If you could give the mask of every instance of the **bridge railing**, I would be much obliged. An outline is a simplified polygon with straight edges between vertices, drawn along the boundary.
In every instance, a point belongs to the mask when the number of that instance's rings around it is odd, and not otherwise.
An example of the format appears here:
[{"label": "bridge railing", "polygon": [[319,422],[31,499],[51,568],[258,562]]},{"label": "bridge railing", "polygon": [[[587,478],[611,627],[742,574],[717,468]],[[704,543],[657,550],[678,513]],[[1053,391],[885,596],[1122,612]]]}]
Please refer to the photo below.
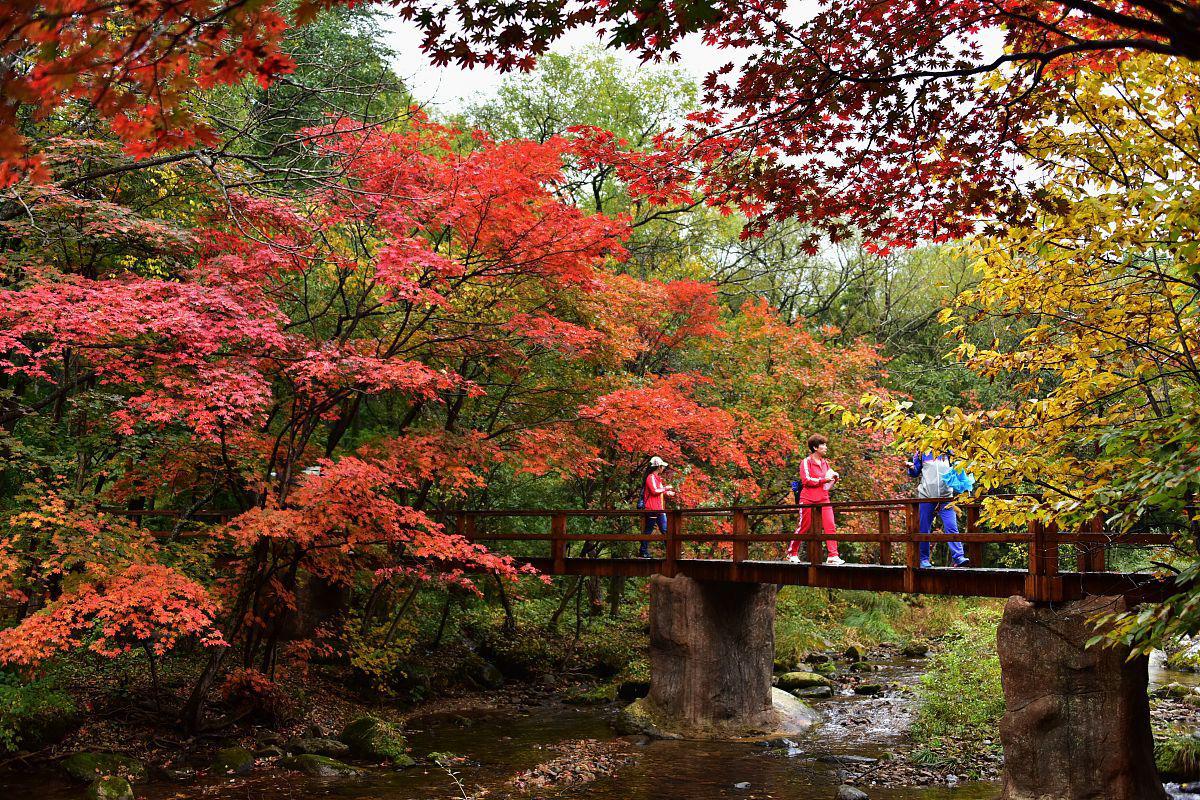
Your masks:
[{"label": "bridge railing", "polygon": [[[920,497],[887,500],[843,501],[821,504],[715,507],[667,510],[666,536],[641,533],[648,512],[629,509],[509,510],[465,510],[446,515],[454,531],[473,541],[547,542],[550,550],[546,565],[553,573],[565,573],[572,544],[581,544],[581,557],[597,558],[599,543],[649,543],[664,550],[663,558],[649,561],[644,572],[676,575],[678,563],[685,558],[684,547],[709,545],[705,560],[738,564],[750,561],[764,545],[774,545],[774,553],[767,553],[768,560],[783,560],[783,548],[794,539],[803,543],[804,560],[797,568],[810,570],[808,585],[820,585],[819,571],[829,569],[823,563],[824,540],[878,544],[877,565],[904,568],[903,591],[917,591],[921,542],[961,541],[974,565],[982,566],[984,546],[990,542],[1016,545],[1027,550],[1024,594],[1033,600],[1054,601],[1064,598],[1060,549],[1069,545],[1074,551],[1076,573],[1106,573],[1106,551],[1117,546],[1159,546],[1171,544],[1174,538],[1167,532],[1107,532],[1099,519],[1079,530],[1063,531],[1056,526],[1031,521],[1025,530],[991,531],[979,528],[981,502],[973,501],[953,503],[963,522],[959,534],[951,536],[942,532],[920,533],[919,521]],[[572,530],[573,519],[629,524],[636,532],[620,533]],[[535,518],[549,523],[544,532],[491,530],[493,520],[521,520],[523,525]],[[818,508],[829,504],[842,519],[860,517],[849,527],[826,534]],[[814,509],[809,531],[799,535],[794,532],[802,508]],[[760,532],[772,519],[785,526],[780,533]]]},{"label": "bridge railing", "polygon": [[[902,591],[912,592],[943,584],[920,567],[919,544],[945,542],[951,539],[945,532],[919,532],[920,498],[903,498],[886,500],[840,501],[824,504],[711,507],[667,510],[666,536],[642,533],[647,512],[631,509],[498,509],[450,511],[435,515],[449,528],[471,541],[547,543],[549,554],[530,558],[550,573],[567,574],[572,545],[581,545],[576,557],[595,559],[600,555],[597,545],[648,542],[664,551],[663,557],[649,560],[618,559],[610,573],[627,575],[676,574],[680,560],[697,560],[683,548],[704,549],[704,561],[732,565],[782,560],[786,544],[796,539],[803,543],[804,562],[787,568],[807,570],[806,585],[830,585],[828,568],[822,564],[824,540],[877,544],[877,566],[903,570]],[[991,531],[980,529],[980,501],[954,502],[963,524],[960,533],[951,537],[962,542],[973,564],[982,566],[985,544],[1002,543],[1026,549],[1024,594],[1033,600],[1054,601],[1063,599],[1063,574],[1124,574],[1109,572],[1106,557],[1110,548],[1172,545],[1173,534],[1162,532],[1111,532],[1098,519],[1078,530],[1066,531],[1034,521],[1023,530]],[[108,512],[133,518],[142,526],[154,519],[172,520],[175,531],[153,531],[156,536],[168,537],[196,535],[179,528],[187,520],[202,524],[224,523],[238,512],[209,510],[189,512],[164,509],[148,510],[105,508]],[[841,518],[836,533],[824,532],[821,513],[813,513],[810,530],[798,536],[795,531],[802,508],[818,509],[829,504]],[[1075,573],[1064,571],[1060,552],[1067,545],[1075,552]],[[495,530],[491,522],[519,520],[523,531]],[[628,525],[634,532],[610,533],[596,530],[597,521],[616,531]],[[543,531],[529,530],[529,524],[539,520]],[[886,585],[896,585],[894,573]],[[778,533],[763,532],[774,525]]]}]

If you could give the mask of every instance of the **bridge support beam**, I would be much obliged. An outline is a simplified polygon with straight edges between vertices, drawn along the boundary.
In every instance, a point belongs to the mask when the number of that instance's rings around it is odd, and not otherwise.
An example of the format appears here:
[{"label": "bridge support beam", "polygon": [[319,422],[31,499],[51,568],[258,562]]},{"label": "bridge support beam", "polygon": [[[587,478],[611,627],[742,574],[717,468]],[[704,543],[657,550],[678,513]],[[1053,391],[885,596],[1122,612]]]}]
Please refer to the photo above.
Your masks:
[{"label": "bridge support beam", "polygon": [[650,585],[650,694],[625,710],[626,726],[660,736],[700,739],[770,738],[795,733],[811,725],[817,716],[805,703],[784,692],[772,688],[776,586],[763,584],[697,581],[684,576],[670,578],[654,575]]},{"label": "bridge support beam", "polygon": [[1001,800],[1163,800],[1167,798],[1155,769],[1147,692],[1147,659],[1127,660],[1130,649],[1124,646],[1084,646],[1097,633],[1089,620],[1101,613],[1126,608],[1121,597],[1094,597],[1055,606],[1034,603],[1014,596],[1007,603],[997,637],[1006,710],[999,729],[1006,759]]}]

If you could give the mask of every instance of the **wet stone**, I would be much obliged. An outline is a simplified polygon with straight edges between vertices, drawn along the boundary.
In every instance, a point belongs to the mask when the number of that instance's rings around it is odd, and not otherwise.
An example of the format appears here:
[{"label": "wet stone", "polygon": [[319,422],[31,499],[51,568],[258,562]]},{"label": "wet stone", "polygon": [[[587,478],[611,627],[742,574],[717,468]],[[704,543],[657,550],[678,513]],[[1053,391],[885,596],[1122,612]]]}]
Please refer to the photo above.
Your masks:
[{"label": "wet stone", "polygon": [[89,785],[86,796],[90,800],[134,800],[135,796],[130,782],[123,777],[110,775],[98,778]]},{"label": "wet stone", "polygon": [[885,688],[882,684],[872,683],[865,683],[854,687],[854,693],[861,695],[877,695],[883,693]]},{"label": "wet stone", "polygon": [[363,776],[364,771],[329,757],[310,754],[302,754],[283,759],[280,764],[284,768],[300,772],[318,778],[351,778]]},{"label": "wet stone", "polygon": [[253,767],[255,762],[255,755],[245,748],[235,747],[223,749],[217,752],[212,763],[212,771],[217,774],[228,775],[239,775],[248,773]]},{"label": "wet stone", "polygon": [[285,749],[294,754],[307,754],[331,757],[343,756],[348,753],[350,749],[348,745],[338,740],[324,737],[304,737],[290,740],[284,745]]},{"label": "wet stone", "polygon": [[833,691],[832,687],[825,685],[820,686],[814,686],[795,690],[791,693],[797,697],[805,699],[825,699],[833,696]]},{"label": "wet stone", "polygon": [[836,796],[836,800],[869,800],[869,795],[857,788],[847,785],[841,785],[838,789]]},{"label": "wet stone", "polygon": [[61,762],[62,769],[71,779],[79,783],[89,783],[99,778],[109,776],[118,776],[134,781],[144,780],[146,776],[145,766],[139,761],[130,757],[115,753],[93,752],[79,752],[71,755]]}]

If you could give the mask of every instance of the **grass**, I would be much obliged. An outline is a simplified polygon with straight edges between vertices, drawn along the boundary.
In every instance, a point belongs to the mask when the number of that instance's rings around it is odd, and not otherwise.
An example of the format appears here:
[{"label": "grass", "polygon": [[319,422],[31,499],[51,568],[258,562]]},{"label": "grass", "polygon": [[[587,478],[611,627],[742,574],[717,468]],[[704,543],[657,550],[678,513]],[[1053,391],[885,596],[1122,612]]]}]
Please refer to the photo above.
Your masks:
[{"label": "grass", "polygon": [[942,640],[942,647],[931,656],[927,671],[916,688],[918,708],[911,732],[917,747],[914,755],[918,763],[951,767],[970,763],[980,752],[999,750],[998,724],[1004,710],[999,661],[996,651],[996,629],[1000,616],[994,609],[982,609],[953,623]]}]

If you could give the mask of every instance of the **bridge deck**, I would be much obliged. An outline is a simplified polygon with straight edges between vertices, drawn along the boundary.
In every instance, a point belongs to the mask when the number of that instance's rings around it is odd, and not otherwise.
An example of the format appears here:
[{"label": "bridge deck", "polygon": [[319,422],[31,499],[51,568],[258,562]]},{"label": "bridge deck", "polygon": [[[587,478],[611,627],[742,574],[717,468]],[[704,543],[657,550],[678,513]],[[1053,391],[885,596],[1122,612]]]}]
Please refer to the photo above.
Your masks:
[{"label": "bridge deck", "polygon": [[[1028,571],[1019,569],[973,568],[916,568],[912,586],[906,584],[907,567],[900,565],[853,564],[837,566],[798,564],[775,561],[748,560],[735,563],[709,559],[679,559],[674,562],[674,574],[702,580],[777,584],[838,589],[1002,598],[1025,593]],[[1062,593],[1058,600],[1072,600],[1087,595],[1124,595],[1133,602],[1160,598],[1168,587],[1150,573],[1086,572],[1060,573]],[[543,573],[605,577],[646,577],[666,573],[666,559],[593,558],[566,558],[557,570],[553,558],[520,558],[518,563],[528,564]]]},{"label": "bridge deck", "polygon": [[[821,529],[821,514],[813,513],[813,528],[803,535],[764,531],[795,528],[798,505],[670,510],[665,537],[609,530],[640,526],[647,512],[621,509],[597,510],[495,509],[451,512],[444,517],[461,536],[476,542],[548,543],[550,556],[520,557],[516,560],[551,575],[619,576],[684,575],[698,579],[891,592],[990,597],[1021,595],[1039,602],[1058,602],[1089,595],[1123,595],[1132,602],[1159,598],[1179,588],[1171,581],[1151,572],[1115,572],[1107,570],[1107,551],[1114,547],[1158,547],[1172,545],[1176,534],[1164,531],[1106,532],[1098,521],[1073,532],[1034,522],[1023,530],[991,531],[979,529],[980,504],[969,502],[957,504],[965,516],[964,532],[952,537],[963,542],[974,568],[920,568],[919,544],[947,541],[944,532],[919,533],[919,497],[893,500],[830,503],[841,520],[838,532],[828,536]],[[878,564],[864,564],[824,565],[824,539],[877,544]],[[1026,569],[981,568],[985,543],[1009,544],[1026,550]],[[798,538],[804,545],[802,563],[751,558],[751,547],[782,553],[783,544]],[[622,543],[644,541],[666,550],[664,558],[638,559],[620,557]],[[1059,559],[1073,553],[1076,570],[1062,571]],[[506,517],[523,529],[515,532],[500,529]],[[535,532],[537,518],[549,521],[547,532]],[[600,546],[612,545],[614,557],[600,557]],[[568,521],[587,527],[587,531],[568,531]],[[854,522],[848,530],[840,527],[847,519]]]}]

